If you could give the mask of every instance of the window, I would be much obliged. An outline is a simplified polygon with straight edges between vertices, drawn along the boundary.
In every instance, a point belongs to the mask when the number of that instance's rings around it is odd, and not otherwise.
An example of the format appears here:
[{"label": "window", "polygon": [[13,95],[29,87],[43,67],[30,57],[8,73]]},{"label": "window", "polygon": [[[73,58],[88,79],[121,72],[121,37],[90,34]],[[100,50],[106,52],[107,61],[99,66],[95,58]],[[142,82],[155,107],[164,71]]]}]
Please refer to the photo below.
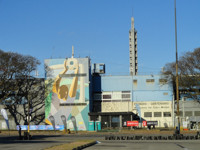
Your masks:
[{"label": "window", "polygon": [[122,94],[122,99],[130,98],[130,94]]},{"label": "window", "polygon": [[182,116],[183,116],[183,112],[181,111],[179,111],[179,115]]},{"label": "window", "polygon": [[163,116],[166,117],[171,117],[171,113],[169,112],[163,112]]},{"label": "window", "polygon": [[103,95],[103,99],[111,99],[111,95],[109,94],[105,95]]},{"label": "window", "polygon": [[152,117],[152,112],[144,112],[144,117]]},{"label": "window", "polygon": [[154,117],[162,117],[161,112],[154,112]]},{"label": "window", "polygon": [[163,95],[168,95],[168,93],[166,92],[164,92]]},{"label": "window", "polygon": [[195,111],[195,116],[200,116],[200,111]]},{"label": "window", "polygon": [[162,84],[166,84],[167,83],[167,79],[159,79],[159,83]]},{"label": "window", "polygon": [[192,111],[185,111],[185,116],[193,116],[192,113]]},{"label": "window", "polygon": [[146,82],[149,83],[154,83],[154,79],[146,79]]},{"label": "window", "polygon": [[133,80],[133,83],[136,84],[137,84],[137,80]]},{"label": "window", "polygon": [[122,93],[131,93],[131,91],[122,91]]}]

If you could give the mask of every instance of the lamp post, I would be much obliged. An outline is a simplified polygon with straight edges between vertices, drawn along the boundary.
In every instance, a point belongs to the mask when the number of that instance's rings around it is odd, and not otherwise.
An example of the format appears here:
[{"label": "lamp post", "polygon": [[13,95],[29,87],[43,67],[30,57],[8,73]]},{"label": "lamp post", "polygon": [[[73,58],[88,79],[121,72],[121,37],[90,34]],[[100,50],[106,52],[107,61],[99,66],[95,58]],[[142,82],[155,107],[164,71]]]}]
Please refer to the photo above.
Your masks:
[{"label": "lamp post", "polygon": [[174,8],[175,22],[175,40],[176,54],[176,92],[177,106],[177,112],[176,116],[177,114],[178,124],[178,132],[180,135],[180,119],[179,104],[179,86],[178,71],[178,58],[177,43],[177,29],[176,14],[176,0],[174,0]]},{"label": "lamp post", "polygon": [[[28,93],[27,97],[28,101],[28,132],[27,137],[28,135],[28,140],[30,140],[30,105],[29,92]],[[27,85],[29,83],[30,79],[30,73],[29,71],[28,80]]]}]

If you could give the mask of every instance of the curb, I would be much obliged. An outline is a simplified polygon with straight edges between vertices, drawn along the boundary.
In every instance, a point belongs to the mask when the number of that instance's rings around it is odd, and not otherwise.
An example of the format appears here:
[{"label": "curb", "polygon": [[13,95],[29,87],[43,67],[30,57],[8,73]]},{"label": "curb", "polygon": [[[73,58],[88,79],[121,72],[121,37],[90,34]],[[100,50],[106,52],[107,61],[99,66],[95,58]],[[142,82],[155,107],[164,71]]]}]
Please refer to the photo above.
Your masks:
[{"label": "curb", "polygon": [[91,146],[97,144],[97,141],[93,141],[95,142],[91,142],[87,144],[82,145],[72,149],[73,150],[82,150],[83,149]]},{"label": "curb", "polygon": [[198,135],[192,135],[188,136],[190,135],[186,136],[181,135],[165,136],[144,136],[140,135],[130,136],[116,136],[113,135],[109,136],[105,136],[105,140],[200,140],[200,136]]}]

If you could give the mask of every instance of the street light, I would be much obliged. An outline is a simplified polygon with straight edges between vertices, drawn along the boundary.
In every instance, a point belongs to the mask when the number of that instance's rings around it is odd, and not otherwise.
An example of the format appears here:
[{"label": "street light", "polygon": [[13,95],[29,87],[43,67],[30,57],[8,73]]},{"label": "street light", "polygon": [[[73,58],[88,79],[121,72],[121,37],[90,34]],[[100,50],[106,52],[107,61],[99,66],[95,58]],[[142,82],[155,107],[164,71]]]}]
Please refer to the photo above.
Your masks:
[{"label": "street light", "polygon": [[[28,101],[28,140],[30,140],[30,105],[29,92],[28,93],[27,97]],[[30,81],[30,73],[29,71],[28,80],[27,85]]]},{"label": "street light", "polygon": [[176,116],[177,114],[178,124],[178,132],[180,135],[180,119],[179,104],[179,87],[178,72],[178,58],[177,43],[177,30],[176,15],[176,0],[174,0],[174,11],[175,15],[174,13],[175,17],[175,40],[176,54],[176,92],[177,106],[177,112]]}]

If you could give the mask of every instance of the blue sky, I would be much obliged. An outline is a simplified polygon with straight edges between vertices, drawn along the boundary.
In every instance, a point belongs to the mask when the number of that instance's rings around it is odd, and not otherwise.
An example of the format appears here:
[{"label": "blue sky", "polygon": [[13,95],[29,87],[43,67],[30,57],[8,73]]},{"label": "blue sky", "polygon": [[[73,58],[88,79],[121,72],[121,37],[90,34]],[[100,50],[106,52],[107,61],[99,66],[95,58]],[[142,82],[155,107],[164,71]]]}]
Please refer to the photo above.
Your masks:
[{"label": "blue sky", "polygon": [[[93,63],[106,63],[106,74],[129,74],[129,30],[131,26],[131,16],[133,15],[135,19],[135,27],[138,32],[138,56],[139,74],[157,74],[166,63],[171,62],[175,60],[174,6],[174,0],[0,0],[0,49],[7,51],[12,51],[27,55],[31,55],[37,58],[43,63],[44,59],[55,58],[60,58],[71,57],[71,48],[73,44],[75,48],[75,57],[83,57],[90,56]],[[187,51],[191,51],[195,48],[200,47],[200,30],[199,26],[200,22],[200,0],[177,0],[177,14],[178,36],[178,51],[180,55]],[[44,75],[42,64],[39,68],[40,77]]]}]

